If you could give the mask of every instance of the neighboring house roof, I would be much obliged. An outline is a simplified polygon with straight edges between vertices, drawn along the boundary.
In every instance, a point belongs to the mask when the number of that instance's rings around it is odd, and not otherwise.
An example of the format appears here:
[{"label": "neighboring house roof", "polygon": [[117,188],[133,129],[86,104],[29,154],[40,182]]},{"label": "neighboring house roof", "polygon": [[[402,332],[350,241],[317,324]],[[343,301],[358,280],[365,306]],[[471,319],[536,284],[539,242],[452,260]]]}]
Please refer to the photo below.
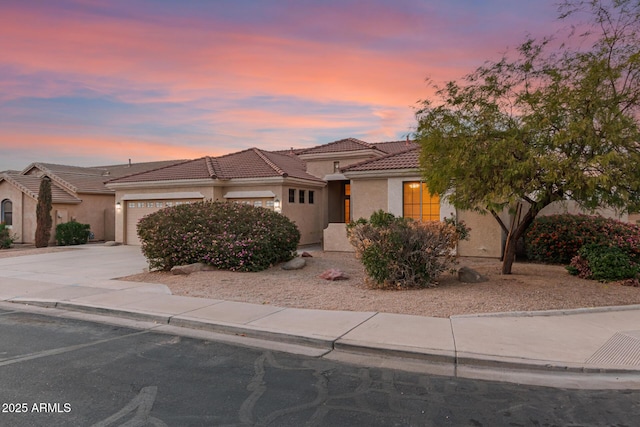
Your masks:
[{"label": "neighboring house roof", "polygon": [[[41,181],[41,177],[34,175],[24,175],[17,173],[5,173],[0,175],[0,182],[4,180],[10,183],[19,189],[24,193],[37,201]],[[81,202],[81,199],[68,192],[56,183],[52,181],[51,189],[52,191],[52,202],[62,204],[76,204]]]},{"label": "neighboring house roof", "polygon": [[30,165],[21,172],[18,176],[28,176],[39,177],[43,175],[49,176],[53,183],[73,194],[85,193],[92,194],[113,194],[114,191],[106,187],[105,183],[111,178],[139,172],[179,162],[177,159],[171,161],[149,162],[134,164],[127,164],[96,167],[84,167],[63,165],[37,162]]},{"label": "neighboring house roof", "polygon": [[344,173],[352,172],[375,171],[417,169],[419,169],[419,147],[416,145],[403,151],[398,152],[386,155],[386,156],[357,163],[340,169]]},{"label": "neighboring house roof", "polygon": [[224,180],[248,178],[290,177],[321,182],[322,180],[306,172],[305,164],[294,155],[286,154],[279,152],[268,152],[254,147],[246,150],[217,157],[205,157],[180,163],[149,171],[110,180],[109,183],[125,183],[159,181],[188,180],[215,179]]}]

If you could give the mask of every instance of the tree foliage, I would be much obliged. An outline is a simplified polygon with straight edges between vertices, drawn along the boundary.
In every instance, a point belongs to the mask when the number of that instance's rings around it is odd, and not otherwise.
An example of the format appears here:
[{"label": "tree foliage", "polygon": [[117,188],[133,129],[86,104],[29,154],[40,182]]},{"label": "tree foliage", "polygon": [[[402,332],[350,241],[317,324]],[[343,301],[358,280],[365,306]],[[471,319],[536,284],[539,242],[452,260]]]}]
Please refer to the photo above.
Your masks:
[{"label": "tree foliage", "polygon": [[39,189],[38,200],[36,208],[36,223],[35,246],[39,248],[48,246],[51,235],[52,221],[51,213],[52,207],[52,192],[50,179],[46,176],[44,176],[41,181]]},{"label": "tree foliage", "polygon": [[[517,242],[540,210],[554,201],[572,199],[587,209],[605,206],[634,211],[640,207],[640,128],[640,2],[628,0],[591,0],[587,1],[568,1],[560,6],[560,20],[572,20],[571,31],[561,40],[528,38],[513,53],[504,55],[498,62],[488,62],[460,81],[451,81],[442,86],[434,85],[436,98],[424,100],[417,114],[418,126],[415,137],[422,145],[421,162],[424,178],[430,190],[446,196],[456,208],[492,212],[507,235],[503,273],[510,273]],[[520,219],[508,227],[496,215],[507,207]]]}]

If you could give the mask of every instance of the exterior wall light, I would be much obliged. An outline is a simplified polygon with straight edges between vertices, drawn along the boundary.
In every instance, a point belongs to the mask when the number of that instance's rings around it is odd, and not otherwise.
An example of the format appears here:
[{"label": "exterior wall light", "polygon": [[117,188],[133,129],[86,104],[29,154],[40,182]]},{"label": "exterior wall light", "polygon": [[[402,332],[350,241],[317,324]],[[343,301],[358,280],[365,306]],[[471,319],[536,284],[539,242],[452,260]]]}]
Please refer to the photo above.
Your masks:
[{"label": "exterior wall light", "polygon": [[118,209],[118,212],[121,208],[121,202],[117,201],[115,205],[117,211]]},{"label": "exterior wall light", "polygon": [[279,213],[280,211],[281,213],[281,203],[279,199],[277,197],[274,201],[274,211]]}]

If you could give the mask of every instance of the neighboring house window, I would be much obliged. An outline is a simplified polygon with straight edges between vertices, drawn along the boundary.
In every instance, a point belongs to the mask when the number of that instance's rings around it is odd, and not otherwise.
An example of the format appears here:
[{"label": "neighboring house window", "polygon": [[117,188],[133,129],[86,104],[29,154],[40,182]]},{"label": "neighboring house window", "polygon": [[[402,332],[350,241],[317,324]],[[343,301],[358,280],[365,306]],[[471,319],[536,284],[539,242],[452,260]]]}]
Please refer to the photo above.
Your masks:
[{"label": "neighboring house window", "polygon": [[303,204],[304,202],[305,204],[305,190],[299,190],[299,203]]},{"label": "neighboring house window", "polygon": [[289,189],[289,203],[295,203],[295,189]]},{"label": "neighboring house window", "polygon": [[440,201],[438,195],[431,195],[428,190],[426,184],[417,181],[403,182],[403,216],[426,221],[440,221]]},{"label": "neighboring house window", "polygon": [[308,201],[309,204],[314,204],[314,191],[309,190]]},{"label": "neighboring house window", "polygon": [[4,199],[0,207],[0,222],[1,222],[8,226],[12,226],[12,204],[11,200],[7,199]]}]

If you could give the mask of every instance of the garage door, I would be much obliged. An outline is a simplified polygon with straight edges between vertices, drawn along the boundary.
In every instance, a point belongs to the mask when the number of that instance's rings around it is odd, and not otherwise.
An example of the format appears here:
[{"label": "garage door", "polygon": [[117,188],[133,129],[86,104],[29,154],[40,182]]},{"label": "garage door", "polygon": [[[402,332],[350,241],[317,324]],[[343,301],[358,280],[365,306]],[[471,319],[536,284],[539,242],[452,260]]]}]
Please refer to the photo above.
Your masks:
[{"label": "garage door", "polygon": [[137,235],[137,223],[145,216],[166,207],[176,206],[181,204],[201,201],[205,198],[199,193],[179,193],[174,195],[162,194],[164,195],[131,195],[123,197],[125,209],[124,214],[124,226],[125,244],[132,245],[141,245]]}]

